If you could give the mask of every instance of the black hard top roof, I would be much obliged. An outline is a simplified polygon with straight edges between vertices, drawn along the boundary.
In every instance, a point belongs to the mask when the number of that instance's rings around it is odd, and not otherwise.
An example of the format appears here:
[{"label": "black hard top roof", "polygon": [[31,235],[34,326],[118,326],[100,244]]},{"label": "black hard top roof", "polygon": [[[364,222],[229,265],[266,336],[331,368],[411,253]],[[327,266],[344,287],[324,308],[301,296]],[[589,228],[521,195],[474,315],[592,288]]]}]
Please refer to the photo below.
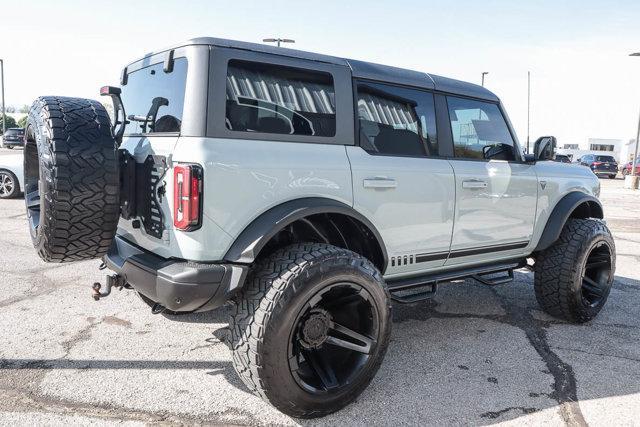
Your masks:
[{"label": "black hard top roof", "polygon": [[362,61],[343,58],[276,46],[209,37],[202,37],[189,40],[185,42],[152,54],[189,45],[206,45],[239,49],[284,56],[345,66],[350,68],[354,77],[363,78],[432,89],[450,93],[495,101],[499,100],[495,94],[481,86],[462,81],[426,73],[384,65]]}]

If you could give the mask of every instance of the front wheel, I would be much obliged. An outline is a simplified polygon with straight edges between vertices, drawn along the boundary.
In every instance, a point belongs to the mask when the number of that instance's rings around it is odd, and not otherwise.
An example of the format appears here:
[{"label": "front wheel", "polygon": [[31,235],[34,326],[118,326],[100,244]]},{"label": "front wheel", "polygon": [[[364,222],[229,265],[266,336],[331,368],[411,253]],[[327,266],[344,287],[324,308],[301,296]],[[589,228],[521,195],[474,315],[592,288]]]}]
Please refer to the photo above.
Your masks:
[{"label": "front wheel", "polygon": [[230,319],[234,367],[248,388],[288,415],[303,418],[320,417],[339,410],[354,400],[368,385],[380,366],[388,345],[391,326],[391,312],[390,299],[382,276],[370,261],[351,251],[324,244],[292,244],[258,263],[250,274],[243,292],[236,300]]},{"label": "front wheel", "polygon": [[541,307],[550,315],[576,323],[582,323],[591,320],[600,312],[607,300],[613,282],[615,269],[615,246],[613,238],[604,222],[594,219],[569,219],[563,229],[559,239],[550,247],[539,254],[536,260],[534,282],[536,297]]}]

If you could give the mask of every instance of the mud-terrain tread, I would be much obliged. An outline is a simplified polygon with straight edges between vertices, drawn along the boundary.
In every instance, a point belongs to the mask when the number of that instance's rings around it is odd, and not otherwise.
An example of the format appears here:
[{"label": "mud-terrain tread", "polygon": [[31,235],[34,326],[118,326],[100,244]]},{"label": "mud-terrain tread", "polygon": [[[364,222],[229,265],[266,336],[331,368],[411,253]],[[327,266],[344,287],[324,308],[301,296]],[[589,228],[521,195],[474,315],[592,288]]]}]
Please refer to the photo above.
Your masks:
[{"label": "mud-terrain tread", "polygon": [[[266,328],[272,309],[278,304],[288,304],[282,299],[293,278],[303,271],[305,264],[331,256],[351,257],[353,263],[364,269],[382,284],[388,301],[392,301],[380,272],[369,260],[354,252],[327,244],[313,243],[303,243],[292,245],[277,251],[268,257],[259,260],[249,274],[242,293],[235,297],[231,307],[230,320],[230,338],[233,356],[233,365],[239,376],[252,393],[262,398],[282,410],[278,403],[273,401],[270,391],[261,379],[262,375],[265,370],[260,355]],[[390,329],[386,329],[379,342],[384,343],[379,358],[373,368],[373,374],[377,371],[382,361],[388,345]],[[292,409],[288,408],[287,413],[294,416],[308,418],[325,415],[336,410],[318,410],[315,414],[307,412],[292,413]],[[363,390],[368,382],[363,385]]]},{"label": "mud-terrain tread", "polygon": [[44,198],[44,211],[41,211],[40,222],[34,244],[40,257],[47,262],[65,262],[99,258],[106,254],[114,237],[119,217],[119,173],[116,146],[111,130],[110,119],[104,107],[95,100],[64,97],[40,97],[33,104],[29,113],[28,126],[34,126],[40,161],[41,198]]},{"label": "mud-terrain tread", "polygon": [[[587,239],[595,233],[604,233],[610,236],[610,232],[606,225],[603,221],[595,219],[569,219],[565,225],[559,238],[553,245],[538,255],[535,265],[534,285],[536,298],[540,306],[550,315],[575,323],[583,323],[592,319],[597,313],[589,313],[575,303],[573,284],[574,280],[582,274],[581,267],[577,261],[588,242]],[[615,256],[615,247],[611,247],[614,252],[613,257]],[[615,264],[615,258],[611,260]],[[610,243],[614,244],[612,238]]]}]

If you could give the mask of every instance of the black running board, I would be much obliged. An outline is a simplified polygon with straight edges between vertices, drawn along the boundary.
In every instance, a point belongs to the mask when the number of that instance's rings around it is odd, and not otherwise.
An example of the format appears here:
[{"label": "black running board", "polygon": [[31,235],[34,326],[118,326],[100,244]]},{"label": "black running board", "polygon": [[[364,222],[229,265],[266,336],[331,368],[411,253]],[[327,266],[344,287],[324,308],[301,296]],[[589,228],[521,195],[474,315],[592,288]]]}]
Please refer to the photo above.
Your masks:
[{"label": "black running board", "polygon": [[[436,293],[438,284],[440,283],[469,278],[473,278],[486,285],[496,285],[506,283],[513,280],[513,270],[522,267],[526,264],[526,259],[518,259],[496,264],[488,264],[441,272],[432,273],[408,278],[390,279],[386,281],[392,300],[401,303],[412,303],[429,299],[433,297]],[[485,276],[499,273],[505,273],[504,275],[494,278],[489,278]],[[413,294],[406,291],[415,291]]]}]

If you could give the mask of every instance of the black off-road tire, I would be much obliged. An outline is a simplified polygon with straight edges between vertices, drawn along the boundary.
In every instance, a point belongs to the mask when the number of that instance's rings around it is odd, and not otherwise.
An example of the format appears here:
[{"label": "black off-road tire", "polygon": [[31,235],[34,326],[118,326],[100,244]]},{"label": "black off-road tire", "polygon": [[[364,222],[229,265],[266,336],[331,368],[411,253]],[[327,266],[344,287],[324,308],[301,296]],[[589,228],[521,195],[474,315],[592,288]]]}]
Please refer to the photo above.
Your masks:
[{"label": "black off-road tire", "polygon": [[41,258],[48,262],[65,262],[99,258],[106,254],[115,235],[119,216],[119,171],[116,145],[112,134],[110,119],[104,107],[97,101],[77,98],[59,97],[41,97],[34,102],[29,112],[26,133],[25,156],[25,199],[33,244]]},{"label": "black off-road tire", "polygon": [[[389,295],[384,281],[380,273],[370,261],[351,251],[326,244],[305,243],[293,245],[277,251],[267,258],[260,260],[250,272],[244,290],[235,299],[231,307],[230,326],[234,366],[241,379],[250,390],[286,414],[300,418],[316,418],[335,412],[352,402],[367,386],[375,375],[382,361],[388,345],[391,327],[391,307]],[[336,392],[312,393],[302,388],[296,381],[290,370],[288,351],[295,324],[304,308],[309,306],[309,299],[317,295],[324,288],[343,281],[356,283],[367,291],[371,296],[379,316],[377,336],[371,355],[353,381]]]},{"label": "black off-road tire", "polygon": [[[569,219],[563,229],[559,239],[550,247],[539,254],[536,259],[534,283],[536,298],[540,306],[550,315],[575,323],[583,323],[591,320],[600,312],[607,300],[613,281],[615,269],[615,245],[612,235],[604,222],[596,219]],[[603,268],[601,285],[598,289],[598,299],[585,290],[585,278],[587,265],[595,265],[598,260],[602,265],[598,268]],[[595,271],[591,269],[589,274],[593,275]]]}]

